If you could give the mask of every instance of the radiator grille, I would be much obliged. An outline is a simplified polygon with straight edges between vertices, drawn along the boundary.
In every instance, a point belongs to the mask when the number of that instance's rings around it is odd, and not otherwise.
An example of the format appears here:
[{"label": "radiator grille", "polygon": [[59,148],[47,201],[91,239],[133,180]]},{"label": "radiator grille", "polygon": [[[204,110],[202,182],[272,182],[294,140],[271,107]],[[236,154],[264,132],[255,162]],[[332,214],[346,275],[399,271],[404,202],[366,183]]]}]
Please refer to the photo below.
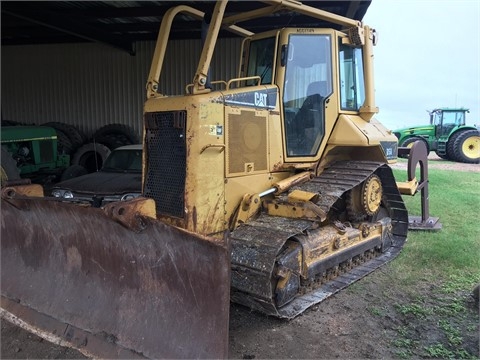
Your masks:
[{"label": "radiator grille", "polygon": [[184,201],[186,166],[186,144],[185,140],[186,118],[186,111],[174,111],[172,112],[163,112],[147,113],[145,116],[145,148],[147,159],[147,169],[144,188],[144,195],[155,200],[157,213],[180,218],[184,218]]},{"label": "radiator grille", "polygon": [[241,114],[228,114],[228,134],[227,138],[228,144],[228,159],[227,161],[229,174],[244,174],[249,172],[266,171],[268,167],[267,155],[267,117],[257,116],[254,111],[242,111]]},{"label": "radiator grille", "polygon": [[40,156],[40,163],[43,163],[52,162],[54,158],[53,149],[53,144],[51,140],[41,140],[40,142],[39,140]]}]

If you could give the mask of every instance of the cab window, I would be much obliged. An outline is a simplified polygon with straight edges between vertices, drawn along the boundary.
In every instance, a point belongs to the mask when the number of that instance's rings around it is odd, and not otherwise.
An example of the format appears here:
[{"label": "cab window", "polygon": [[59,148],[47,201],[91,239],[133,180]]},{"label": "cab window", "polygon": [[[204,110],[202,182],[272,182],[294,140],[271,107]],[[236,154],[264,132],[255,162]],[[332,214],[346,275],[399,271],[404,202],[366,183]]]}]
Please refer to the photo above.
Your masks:
[{"label": "cab window", "polygon": [[340,91],[341,109],[349,111],[358,111],[363,104],[365,99],[364,88],[363,63],[362,58],[362,52],[361,48],[356,48],[340,44],[339,60],[340,78]]},{"label": "cab window", "polygon": [[307,157],[316,156],[325,132],[325,101],[332,92],[331,41],[330,35],[316,34],[290,34],[288,45],[282,46],[282,61],[285,65],[285,78],[283,90],[283,105],[286,139],[287,157]]},{"label": "cab window", "polygon": [[[249,56],[246,76],[260,76],[261,80],[261,84],[272,84],[272,79],[275,44],[275,37],[271,37],[257,40],[250,41]],[[258,82],[251,80],[246,85],[253,85]]]}]

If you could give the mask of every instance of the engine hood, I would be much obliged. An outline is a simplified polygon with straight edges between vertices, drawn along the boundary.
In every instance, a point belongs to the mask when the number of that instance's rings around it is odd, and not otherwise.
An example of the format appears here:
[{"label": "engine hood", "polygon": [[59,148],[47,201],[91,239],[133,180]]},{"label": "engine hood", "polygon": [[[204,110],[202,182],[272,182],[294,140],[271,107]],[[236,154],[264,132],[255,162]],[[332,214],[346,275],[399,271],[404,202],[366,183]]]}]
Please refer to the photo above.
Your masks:
[{"label": "engine hood", "polygon": [[98,172],[89,174],[61,182],[55,185],[52,190],[58,189],[69,190],[75,193],[105,195],[123,194],[132,192],[141,193],[142,176],[141,173],[132,173],[112,172],[100,171]]}]

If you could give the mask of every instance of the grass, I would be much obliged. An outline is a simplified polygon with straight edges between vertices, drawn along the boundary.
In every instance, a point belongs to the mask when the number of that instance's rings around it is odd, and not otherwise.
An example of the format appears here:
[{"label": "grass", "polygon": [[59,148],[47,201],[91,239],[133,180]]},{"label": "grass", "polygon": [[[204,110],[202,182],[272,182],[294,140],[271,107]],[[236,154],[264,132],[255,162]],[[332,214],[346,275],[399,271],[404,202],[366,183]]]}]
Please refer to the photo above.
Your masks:
[{"label": "grass", "polygon": [[[478,312],[467,308],[468,299],[474,286],[480,282],[480,228],[478,221],[480,198],[480,173],[456,172],[434,169],[429,169],[430,216],[439,217],[442,224],[442,231],[436,232],[409,231],[407,243],[401,253],[390,265],[397,293],[401,292],[403,296],[395,298],[392,307],[397,316],[405,325],[394,329],[396,337],[392,342],[397,358],[423,357],[448,359],[478,359],[478,351],[472,343],[478,347]],[[420,193],[413,197],[403,196],[410,215],[421,215]],[[405,171],[393,170],[398,181],[404,181],[406,176]],[[418,327],[423,327],[430,334],[424,338],[418,338]],[[369,310],[374,314],[379,313],[378,308]]]},{"label": "grass", "polygon": [[[442,224],[442,230],[438,232],[427,232],[413,231],[409,232],[408,241],[400,257],[393,264],[402,274],[402,280],[407,282],[416,280],[424,274],[428,277],[433,276],[444,281],[443,287],[445,291],[450,292],[469,287],[480,281],[480,227],[478,221],[480,198],[480,173],[453,172],[449,171],[429,169],[429,178],[430,216],[439,217]],[[421,215],[420,194],[417,194],[413,197],[403,196],[410,215]],[[400,181],[405,179],[405,171],[395,170],[395,177]],[[411,266],[412,262],[416,266]]]}]

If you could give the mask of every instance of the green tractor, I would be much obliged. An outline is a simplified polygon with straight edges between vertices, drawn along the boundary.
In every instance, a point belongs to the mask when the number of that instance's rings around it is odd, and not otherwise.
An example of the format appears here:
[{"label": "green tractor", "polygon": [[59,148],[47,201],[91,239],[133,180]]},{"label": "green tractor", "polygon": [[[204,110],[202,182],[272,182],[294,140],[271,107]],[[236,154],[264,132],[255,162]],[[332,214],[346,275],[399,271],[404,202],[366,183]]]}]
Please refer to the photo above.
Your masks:
[{"label": "green tractor", "polygon": [[480,132],[476,127],[465,125],[466,114],[470,110],[463,108],[438,108],[429,112],[430,116],[430,125],[418,126],[394,130],[394,134],[397,136],[400,147],[411,147],[415,141],[420,140],[424,142],[427,146],[428,151],[435,151],[438,156],[444,159],[454,161],[466,163],[478,163],[480,160]]},{"label": "green tractor", "polygon": [[76,165],[70,166],[70,156],[58,150],[58,145],[57,134],[54,128],[43,126],[4,126],[1,130],[1,186],[4,187],[8,180],[9,182],[25,178],[29,179],[34,183],[46,184],[53,181],[67,179],[88,173],[82,166]]}]

